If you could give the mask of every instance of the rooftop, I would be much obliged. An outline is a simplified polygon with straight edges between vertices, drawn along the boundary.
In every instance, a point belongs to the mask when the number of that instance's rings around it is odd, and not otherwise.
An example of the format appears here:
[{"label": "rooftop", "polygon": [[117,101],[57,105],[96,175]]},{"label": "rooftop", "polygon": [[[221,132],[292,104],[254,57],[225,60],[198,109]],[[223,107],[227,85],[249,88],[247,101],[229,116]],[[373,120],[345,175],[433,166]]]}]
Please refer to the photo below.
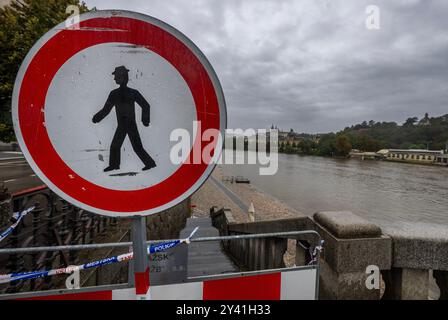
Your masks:
[{"label": "rooftop", "polygon": [[396,153],[396,152],[405,153],[417,153],[434,154],[443,154],[443,150],[435,150],[417,149],[389,149],[389,152]]}]

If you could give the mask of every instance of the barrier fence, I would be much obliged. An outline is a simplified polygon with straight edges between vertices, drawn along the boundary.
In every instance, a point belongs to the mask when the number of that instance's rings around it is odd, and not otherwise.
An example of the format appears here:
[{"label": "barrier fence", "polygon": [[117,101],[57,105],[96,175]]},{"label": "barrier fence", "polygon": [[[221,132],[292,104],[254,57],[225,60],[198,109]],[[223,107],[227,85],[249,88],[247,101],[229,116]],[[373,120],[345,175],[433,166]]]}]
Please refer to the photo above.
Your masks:
[{"label": "barrier fence", "polygon": [[[59,246],[81,245],[95,242],[102,238],[114,235],[114,240],[127,240],[129,236],[129,229],[122,228],[126,223],[119,222],[116,218],[98,216],[78,208],[65,201],[52,192],[45,185],[15,193],[6,202],[2,203],[0,225],[0,250],[14,248],[18,249],[31,247],[44,246],[53,247],[55,244]],[[75,251],[71,250],[63,251],[50,249],[46,251],[35,251],[25,255],[18,251],[0,255],[0,274],[23,273],[29,270],[51,270],[56,266],[78,265],[84,259],[77,256]],[[12,293],[27,290],[50,289],[58,284],[51,280],[50,276],[45,276],[41,279],[33,279],[27,282],[21,281],[13,281],[0,285],[0,292]],[[16,212],[11,218],[10,211]],[[111,252],[104,255],[116,254]]]},{"label": "barrier fence", "polygon": [[[124,254],[99,260],[76,266],[71,266],[50,270],[25,272],[21,273],[14,273],[2,275],[0,273],[0,283],[7,283],[13,281],[33,279],[61,274],[70,274],[76,271],[98,267],[109,264],[131,260],[133,257],[133,253],[129,252]],[[198,228],[195,228],[188,238],[182,239],[178,239],[155,244],[148,244],[147,251],[148,255],[153,253],[162,252],[172,248],[182,243],[189,243],[192,236],[197,232]],[[49,247],[38,247],[34,248],[10,249],[0,250],[0,253],[7,253],[30,252],[29,249],[33,252],[48,251]],[[78,246],[79,249],[91,248],[95,246]]]},{"label": "barrier fence", "polygon": [[[197,227],[188,238],[152,241],[147,241],[147,254],[164,251],[183,243],[187,244],[197,242],[222,241],[230,241],[261,238],[271,238],[276,237],[297,239],[303,236],[312,235],[317,238],[319,244],[312,249],[312,260],[309,265],[290,268],[260,270],[256,271],[188,278],[188,277],[179,283],[151,287],[153,299],[171,299],[175,298],[188,299],[303,299],[317,299],[318,295],[319,263],[319,258],[322,246],[319,234],[312,230],[225,236],[192,238],[197,230]],[[0,299],[17,299],[24,298],[31,299],[35,298],[60,299],[64,298],[71,299],[93,298],[110,299],[134,299],[138,293],[136,288],[130,281],[126,284],[94,287],[79,289],[32,292],[0,295]],[[9,274],[0,276],[0,282],[31,279],[37,277],[71,273],[77,270],[102,266],[108,264],[132,260],[134,255],[130,252],[124,254],[81,265],[51,270]],[[0,255],[7,254],[29,253],[66,250],[85,250],[89,249],[127,247],[133,243],[125,242],[121,243],[87,244],[83,245],[17,248],[0,249]],[[237,286],[242,290],[233,290]]]}]

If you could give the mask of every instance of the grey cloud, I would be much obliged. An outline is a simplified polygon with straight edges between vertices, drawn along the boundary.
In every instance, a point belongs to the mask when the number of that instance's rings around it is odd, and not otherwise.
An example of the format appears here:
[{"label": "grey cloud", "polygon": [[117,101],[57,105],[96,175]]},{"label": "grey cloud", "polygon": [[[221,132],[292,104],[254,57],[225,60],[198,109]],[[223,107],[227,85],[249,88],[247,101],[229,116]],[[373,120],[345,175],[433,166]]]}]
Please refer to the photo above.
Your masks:
[{"label": "grey cloud", "polygon": [[89,0],[87,4],[101,9],[114,8],[138,11],[154,16],[176,27],[196,43],[207,56],[214,67],[221,81],[226,97],[230,127],[253,128],[264,128],[274,123],[285,129],[292,128],[301,132],[321,132],[339,130],[346,126],[366,120],[401,122],[409,116],[421,116],[425,112],[435,115],[447,113],[448,84],[448,2],[443,0],[376,0],[375,4],[380,8],[381,30],[370,31],[365,28],[365,8],[373,1],[361,0],[244,0],[147,1]]}]

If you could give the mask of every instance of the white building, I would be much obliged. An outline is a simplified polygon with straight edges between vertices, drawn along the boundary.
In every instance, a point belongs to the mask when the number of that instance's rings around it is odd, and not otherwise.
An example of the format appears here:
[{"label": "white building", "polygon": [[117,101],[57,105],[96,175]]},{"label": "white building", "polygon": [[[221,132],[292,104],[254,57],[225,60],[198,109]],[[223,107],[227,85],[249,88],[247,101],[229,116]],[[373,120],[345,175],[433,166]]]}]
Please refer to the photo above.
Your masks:
[{"label": "white building", "polygon": [[436,150],[414,149],[389,149],[387,153],[383,153],[385,160],[393,161],[406,162],[426,163],[428,164],[435,163],[438,157],[443,157],[444,155],[443,150]]}]

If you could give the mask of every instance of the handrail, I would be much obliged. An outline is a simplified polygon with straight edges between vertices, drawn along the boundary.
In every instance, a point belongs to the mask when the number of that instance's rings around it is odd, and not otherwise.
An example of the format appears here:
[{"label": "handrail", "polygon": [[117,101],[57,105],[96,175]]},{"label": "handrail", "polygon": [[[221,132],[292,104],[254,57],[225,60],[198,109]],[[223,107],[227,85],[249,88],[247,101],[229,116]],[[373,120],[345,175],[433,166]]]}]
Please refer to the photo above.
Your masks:
[{"label": "handrail", "polygon": [[[16,248],[0,249],[0,254],[22,253],[49,251],[59,251],[82,250],[96,249],[118,247],[128,247],[132,245],[132,242],[122,242],[120,243],[87,244],[79,245],[49,246],[38,247]],[[317,236],[318,240],[321,240],[320,234],[313,230],[305,230],[303,231],[294,231],[282,232],[266,233],[242,235],[223,236],[211,237],[204,237],[192,238],[189,242],[197,242],[218,241],[238,239],[247,239],[260,238],[279,237],[296,236],[310,234]],[[155,244],[163,242],[175,241],[180,239],[166,239],[162,240],[150,240],[145,243],[149,244]]]},{"label": "handrail", "polygon": [[47,186],[43,184],[38,186],[26,189],[21,190],[11,194],[12,198],[17,197],[23,196],[28,194],[44,190],[49,188]]}]

